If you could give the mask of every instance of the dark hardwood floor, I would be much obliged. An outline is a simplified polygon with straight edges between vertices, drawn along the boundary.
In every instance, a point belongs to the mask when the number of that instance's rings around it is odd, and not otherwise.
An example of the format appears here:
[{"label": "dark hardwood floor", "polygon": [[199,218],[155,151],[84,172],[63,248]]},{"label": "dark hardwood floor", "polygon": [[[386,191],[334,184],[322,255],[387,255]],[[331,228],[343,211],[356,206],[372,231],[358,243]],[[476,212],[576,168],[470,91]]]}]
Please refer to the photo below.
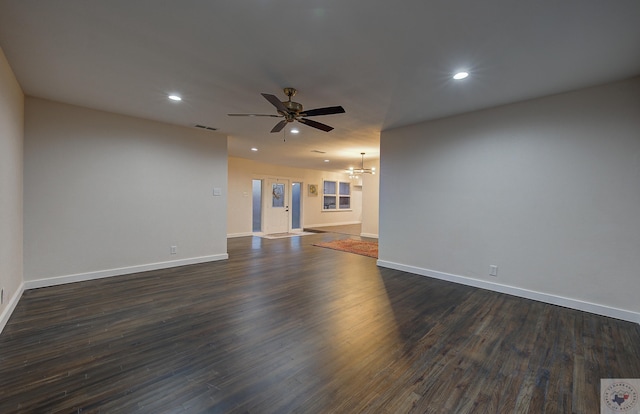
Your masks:
[{"label": "dark hardwood floor", "polygon": [[312,246],[316,242],[345,236],[321,232],[314,235],[273,240],[252,237],[229,239],[230,260],[26,291],[0,338],[0,413],[25,412],[180,413],[184,412],[239,413],[597,413],[599,406],[599,380],[604,377],[640,378],[640,325],[378,267],[374,259]]},{"label": "dark hardwood floor", "polygon": [[360,236],[362,232],[362,224],[348,224],[346,225],[327,226],[321,227],[312,227],[303,229],[306,231],[310,231],[320,233],[325,233],[325,232]]}]

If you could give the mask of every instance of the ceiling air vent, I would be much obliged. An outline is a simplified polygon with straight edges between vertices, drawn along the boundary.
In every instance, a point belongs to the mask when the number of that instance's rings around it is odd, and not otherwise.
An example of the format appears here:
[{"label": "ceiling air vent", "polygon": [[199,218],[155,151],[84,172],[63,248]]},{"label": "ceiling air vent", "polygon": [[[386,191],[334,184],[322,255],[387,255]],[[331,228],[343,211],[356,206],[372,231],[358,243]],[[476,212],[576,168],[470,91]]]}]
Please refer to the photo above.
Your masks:
[{"label": "ceiling air vent", "polygon": [[315,150],[311,150],[311,152],[322,154],[323,154],[327,153],[325,151]]},{"label": "ceiling air vent", "polygon": [[197,128],[209,130],[214,131],[218,130],[215,128],[198,124],[194,126]]}]

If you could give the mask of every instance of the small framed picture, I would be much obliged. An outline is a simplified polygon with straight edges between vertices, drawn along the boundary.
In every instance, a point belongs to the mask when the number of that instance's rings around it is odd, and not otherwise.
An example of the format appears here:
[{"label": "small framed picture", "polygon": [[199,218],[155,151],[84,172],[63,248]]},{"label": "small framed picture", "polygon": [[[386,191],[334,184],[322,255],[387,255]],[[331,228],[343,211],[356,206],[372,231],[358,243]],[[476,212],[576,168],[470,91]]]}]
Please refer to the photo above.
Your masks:
[{"label": "small framed picture", "polygon": [[313,197],[318,196],[318,185],[316,184],[309,184],[308,187],[308,195]]}]

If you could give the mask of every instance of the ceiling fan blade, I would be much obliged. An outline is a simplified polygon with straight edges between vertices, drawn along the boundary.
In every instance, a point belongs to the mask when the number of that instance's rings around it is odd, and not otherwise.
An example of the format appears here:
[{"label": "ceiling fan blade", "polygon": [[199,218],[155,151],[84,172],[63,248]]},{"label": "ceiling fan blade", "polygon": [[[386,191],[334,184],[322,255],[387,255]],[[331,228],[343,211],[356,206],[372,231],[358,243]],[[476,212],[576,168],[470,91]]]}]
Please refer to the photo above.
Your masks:
[{"label": "ceiling fan blade", "polygon": [[309,119],[301,118],[296,120],[306,125],[323,131],[328,132],[334,129],[334,128],[328,125],[317,122]]},{"label": "ceiling fan blade", "polygon": [[278,111],[285,113],[289,112],[288,111],[287,109],[281,101],[274,95],[262,93],[262,96],[266,99],[274,106],[275,106]]},{"label": "ceiling fan blade", "polygon": [[329,107],[314,109],[303,112],[299,115],[307,117],[312,116],[329,115],[334,114],[345,113],[344,107],[340,106],[332,106],[334,107]]},{"label": "ceiling fan blade", "polygon": [[228,114],[228,116],[239,116],[258,117],[278,117],[276,118],[282,117],[282,115],[264,114]]},{"label": "ceiling fan blade", "polygon": [[281,131],[287,123],[287,120],[283,120],[276,124],[270,132],[272,133],[276,133]]}]

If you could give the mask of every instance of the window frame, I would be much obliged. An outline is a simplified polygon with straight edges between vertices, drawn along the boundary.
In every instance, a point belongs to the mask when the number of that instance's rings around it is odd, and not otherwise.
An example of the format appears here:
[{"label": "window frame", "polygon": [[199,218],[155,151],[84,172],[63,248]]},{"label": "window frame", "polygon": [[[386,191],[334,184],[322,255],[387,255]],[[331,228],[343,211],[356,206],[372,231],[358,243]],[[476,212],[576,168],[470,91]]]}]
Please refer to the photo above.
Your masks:
[{"label": "window frame", "polygon": [[[322,211],[348,211],[352,210],[351,205],[351,194],[352,190],[351,186],[351,182],[347,181],[333,180],[324,179],[322,188],[323,192],[322,197]],[[334,183],[328,186],[335,188],[334,192],[327,192],[328,187],[326,183]],[[342,207],[344,199],[348,201],[345,207]],[[346,192],[344,192],[344,186],[346,186]],[[328,200],[334,202],[328,204]]]}]

